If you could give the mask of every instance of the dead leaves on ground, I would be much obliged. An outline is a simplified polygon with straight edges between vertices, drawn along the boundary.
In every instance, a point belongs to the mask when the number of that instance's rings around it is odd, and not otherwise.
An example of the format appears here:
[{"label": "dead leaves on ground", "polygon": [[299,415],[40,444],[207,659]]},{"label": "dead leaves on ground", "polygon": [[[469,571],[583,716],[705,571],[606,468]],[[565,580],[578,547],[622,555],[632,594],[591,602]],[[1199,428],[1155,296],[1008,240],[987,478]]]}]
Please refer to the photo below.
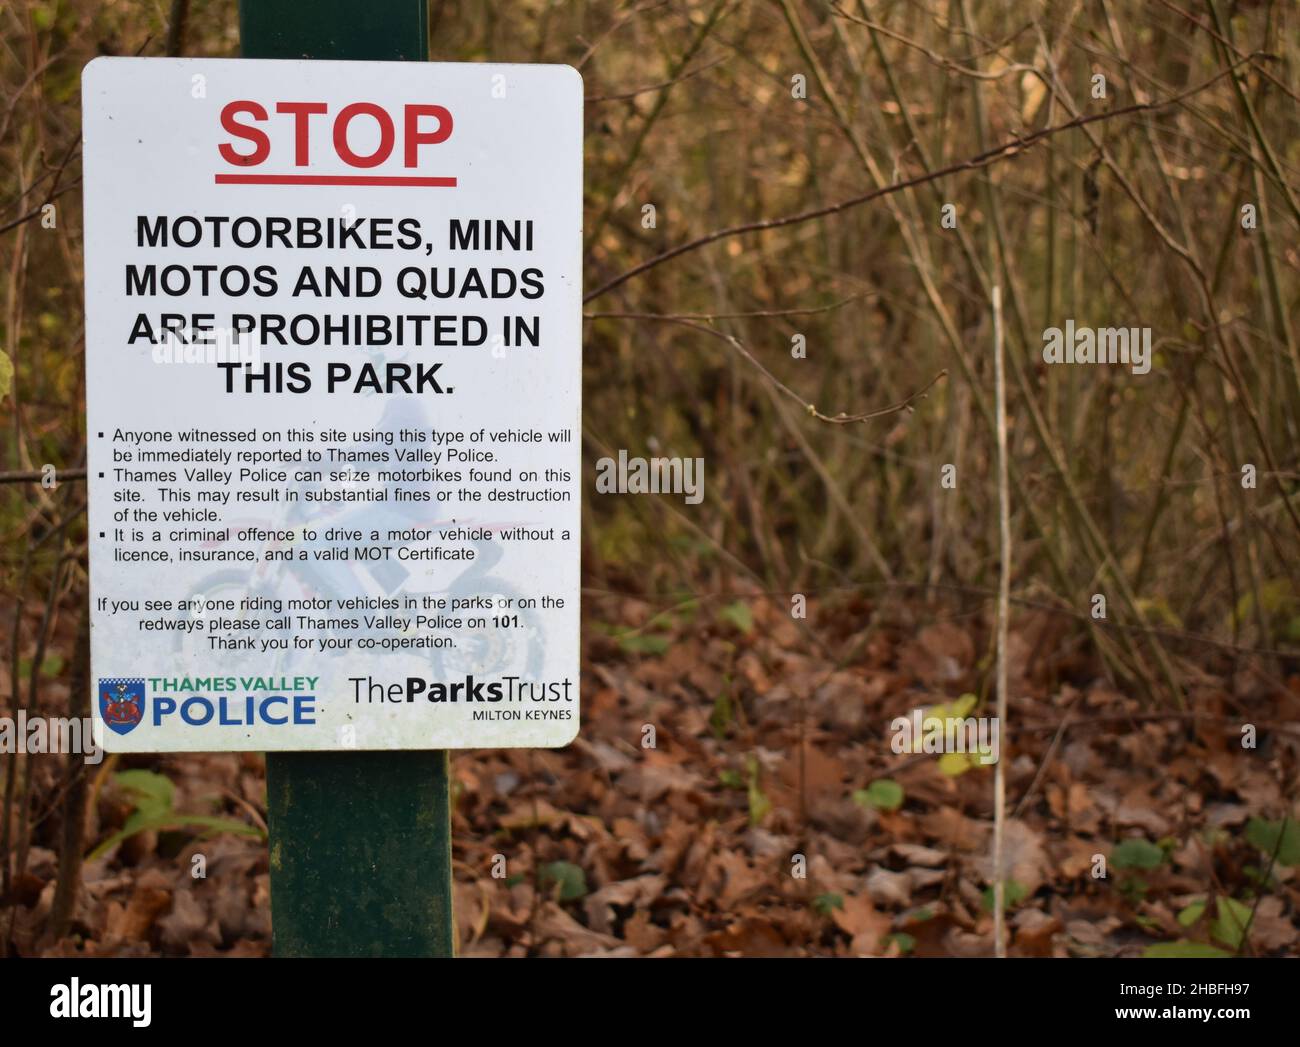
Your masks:
[{"label": "dead leaves on ground", "polygon": [[[781,602],[752,597],[743,613],[715,614],[705,602],[668,620],[633,599],[595,600],[585,637],[582,733],[567,750],[463,752],[455,757],[455,896],[461,953],[468,956],[977,956],[991,953],[991,767],[945,775],[934,756],[891,749],[888,725],[895,717],[983,690],[989,637],[979,615],[885,617],[862,600],[847,600],[804,633]],[[1296,733],[1274,724],[1300,705],[1300,681],[1285,695],[1259,693],[1256,675],[1239,674],[1211,687],[1204,672],[1190,703],[1200,716],[1156,715],[1102,681],[1081,675],[1076,653],[1054,657],[1055,623],[1033,612],[1017,618],[1012,632],[1012,712],[1001,741],[1010,802],[1006,854],[1011,952],[1027,956],[1138,955],[1153,942],[1214,941],[1217,914],[1253,908],[1246,950],[1262,955],[1300,952],[1300,891],[1293,867],[1275,864],[1246,838],[1253,819],[1278,819],[1286,810],[1297,757]],[[14,882],[19,951],[57,955],[265,955],[269,950],[269,882],[265,844],[225,835],[204,841],[152,834],[135,836],[86,868],[70,935],[55,944],[40,939],[53,894],[56,862],[52,848],[34,847],[26,876]],[[260,758],[228,755],[165,757],[156,763],[188,801],[201,796],[253,824],[264,817],[264,781]],[[92,811],[92,842],[119,827],[130,806],[107,788]],[[663,642],[648,654],[610,638],[652,622]],[[1243,750],[1239,723],[1258,720],[1259,746]],[[190,857],[206,854],[207,876],[192,878]],[[1109,862],[1104,879],[1095,876],[1099,854]]]},{"label": "dead leaves on ground", "polygon": [[[712,614],[702,605],[672,627],[632,599],[603,600],[600,611],[626,629],[654,620],[663,653],[623,650],[589,628],[582,739],[565,753],[467,753],[455,765],[474,800],[457,807],[457,875],[472,880],[488,915],[462,927],[463,950],[470,955],[988,955],[991,951],[991,768],[944,775],[933,756],[892,753],[887,732],[892,718],[981,689],[987,667],[987,629],[965,615],[924,623],[904,619],[865,629],[869,608],[848,606],[815,627],[821,650],[796,627],[780,602],[750,599],[746,616]],[[1224,893],[1253,897],[1261,855],[1239,837],[1251,813],[1277,817],[1285,807],[1282,772],[1294,773],[1296,736],[1272,730],[1261,749],[1245,750],[1223,713],[1250,714],[1227,686],[1198,696],[1207,721],[1153,717],[1103,681],[1081,678],[1076,654],[1052,662],[1059,631],[1047,615],[1018,618],[1013,635],[1011,723],[1002,740],[1011,807],[1034,788],[1007,828],[1006,868],[1012,953],[1033,956],[1139,954],[1147,944],[1188,936],[1178,917],[1192,900]],[[1300,895],[1292,869],[1278,865],[1251,928],[1249,948],[1257,953],[1297,951]],[[1129,836],[1163,844],[1158,870],[1114,869],[1095,879],[1096,855],[1108,856]],[[584,868],[591,893],[566,904],[536,880],[536,869],[559,860]],[[886,776],[901,783],[907,800],[895,811],[855,803],[853,793]],[[491,879],[490,857],[505,855],[508,879]],[[513,783],[508,795],[495,796],[482,785],[500,779]],[[1072,722],[1043,766],[1067,710]],[[642,748],[645,725],[654,727],[655,748]],[[1277,710],[1262,703],[1253,712],[1268,721]]]}]

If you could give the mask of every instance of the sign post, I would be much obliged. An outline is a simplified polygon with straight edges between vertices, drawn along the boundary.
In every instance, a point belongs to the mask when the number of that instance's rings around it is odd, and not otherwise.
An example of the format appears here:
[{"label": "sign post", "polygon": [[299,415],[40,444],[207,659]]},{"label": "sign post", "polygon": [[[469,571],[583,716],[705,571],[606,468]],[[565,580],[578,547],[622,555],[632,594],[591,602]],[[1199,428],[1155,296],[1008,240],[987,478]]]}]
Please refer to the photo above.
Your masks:
[{"label": "sign post", "polygon": [[578,732],[582,199],[582,84],[569,66],[427,62],[424,0],[369,0],[365,3],[246,0],[241,6],[244,59],[99,57],[82,72],[92,675],[96,741],[110,752],[265,751],[274,950],[283,956],[449,956],[454,954],[448,749],[566,746]]},{"label": "sign post", "polygon": [[[280,956],[452,956],[455,940],[452,895],[448,752],[436,750],[401,752],[268,753],[266,757],[274,951]],[[426,0],[368,0],[363,5],[341,0],[240,0],[241,49],[244,57],[428,61]]]}]

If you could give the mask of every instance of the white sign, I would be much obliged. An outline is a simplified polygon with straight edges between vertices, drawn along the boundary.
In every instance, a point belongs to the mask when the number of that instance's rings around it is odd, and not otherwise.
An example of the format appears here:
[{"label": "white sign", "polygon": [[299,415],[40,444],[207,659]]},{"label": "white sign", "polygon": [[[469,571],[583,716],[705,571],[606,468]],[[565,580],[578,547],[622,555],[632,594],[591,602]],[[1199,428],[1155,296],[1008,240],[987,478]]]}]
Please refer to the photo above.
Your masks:
[{"label": "white sign", "polygon": [[87,403],[93,701],[97,741],[110,751],[393,749],[565,745],[578,733],[582,148],[582,80],[570,66],[98,58],[83,71]]}]

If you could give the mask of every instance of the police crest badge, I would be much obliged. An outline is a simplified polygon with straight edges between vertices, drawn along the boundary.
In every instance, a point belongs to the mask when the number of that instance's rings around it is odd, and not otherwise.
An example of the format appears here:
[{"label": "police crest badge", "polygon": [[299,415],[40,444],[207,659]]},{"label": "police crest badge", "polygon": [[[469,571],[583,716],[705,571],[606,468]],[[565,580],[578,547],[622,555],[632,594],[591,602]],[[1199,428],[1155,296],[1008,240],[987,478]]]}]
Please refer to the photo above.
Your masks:
[{"label": "police crest badge", "polygon": [[143,678],[110,678],[99,680],[99,711],[104,724],[112,731],[124,735],[134,729],[142,720],[146,701],[145,682]]}]

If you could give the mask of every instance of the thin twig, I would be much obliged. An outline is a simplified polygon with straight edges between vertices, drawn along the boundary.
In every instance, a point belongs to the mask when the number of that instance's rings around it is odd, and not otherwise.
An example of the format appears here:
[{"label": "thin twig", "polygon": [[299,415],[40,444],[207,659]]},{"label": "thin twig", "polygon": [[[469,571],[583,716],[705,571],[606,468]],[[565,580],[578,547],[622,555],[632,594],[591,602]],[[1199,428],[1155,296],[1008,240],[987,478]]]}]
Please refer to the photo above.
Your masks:
[{"label": "thin twig", "polygon": [[879,409],[853,415],[844,414],[826,415],[777,378],[735,337],[702,324],[676,317],[665,315],[664,319],[723,340],[730,345],[761,372],[777,389],[800,404],[806,413],[822,421],[834,424],[849,424],[862,422],[909,409],[916,401],[925,397],[930,389],[948,375],[943,369],[923,387],[903,400]]},{"label": "thin twig", "polygon": [[727,60],[727,56],[721,56],[696,68],[683,73],[676,77],[658,83],[616,94],[587,96],[585,100],[586,104],[590,104],[630,100],[641,95],[664,89],[675,85],[702,73],[713,67],[718,65]]},{"label": "thin twig", "polygon": [[[997,422],[997,471],[1000,535],[1000,564],[997,612],[996,677],[996,713],[999,735],[1004,738],[1007,719],[1007,658],[1011,560],[1010,501],[1007,461],[1007,428],[1001,288],[996,284],[992,289],[994,344],[995,406]],[[995,956],[1002,958],[1006,956],[1005,900],[1004,876],[1006,803],[1005,756],[1000,751],[994,774],[994,931]]]}]

